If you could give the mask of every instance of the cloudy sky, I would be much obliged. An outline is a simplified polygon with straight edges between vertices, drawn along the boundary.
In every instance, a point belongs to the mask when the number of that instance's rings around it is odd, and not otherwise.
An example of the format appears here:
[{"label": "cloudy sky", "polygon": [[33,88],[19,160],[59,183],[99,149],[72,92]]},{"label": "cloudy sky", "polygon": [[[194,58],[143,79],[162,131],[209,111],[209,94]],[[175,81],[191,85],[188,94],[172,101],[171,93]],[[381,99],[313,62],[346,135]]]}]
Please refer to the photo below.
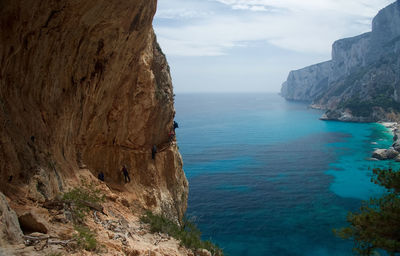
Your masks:
[{"label": "cloudy sky", "polygon": [[158,9],[153,24],[161,46],[167,56],[171,69],[175,92],[278,92],[282,83],[286,80],[289,71],[330,59],[332,43],[338,39],[357,35],[371,30],[371,20],[379,11],[394,0],[158,0]]}]

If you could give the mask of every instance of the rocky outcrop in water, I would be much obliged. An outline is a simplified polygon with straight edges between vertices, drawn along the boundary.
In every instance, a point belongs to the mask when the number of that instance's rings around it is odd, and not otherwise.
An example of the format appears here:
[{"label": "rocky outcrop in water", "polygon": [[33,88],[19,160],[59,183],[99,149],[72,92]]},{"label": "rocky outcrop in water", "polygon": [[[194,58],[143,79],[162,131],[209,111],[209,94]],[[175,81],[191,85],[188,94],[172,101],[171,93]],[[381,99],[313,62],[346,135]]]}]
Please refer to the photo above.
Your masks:
[{"label": "rocky outcrop in water", "polygon": [[[399,56],[400,52],[400,0],[381,10],[373,20],[372,31],[355,37],[338,40],[333,45],[331,61],[324,63],[331,63],[324,68],[315,69],[319,64],[290,73],[287,81],[283,84],[281,94],[287,99],[305,98],[312,102],[312,106],[329,110],[325,114],[324,119],[363,122],[374,122],[380,120],[395,120],[399,118],[400,107],[400,60]],[[300,95],[300,97],[293,97],[293,95]],[[292,79],[297,76],[301,79]]]},{"label": "rocky outcrop in water", "polygon": [[400,132],[399,128],[400,128],[399,124],[396,122],[382,122],[384,123],[380,123],[393,133],[393,142],[392,146],[386,149],[382,149],[378,148],[374,150],[371,157],[376,160],[388,160],[393,159],[397,162],[400,162]]},{"label": "rocky outcrop in water", "polygon": [[377,149],[373,152],[372,157],[379,160],[385,160],[392,159],[396,158],[399,154],[399,152],[398,152],[392,148],[388,149]]},{"label": "rocky outcrop in water", "polygon": [[[173,129],[174,109],[173,91],[168,63],[157,42],[152,26],[152,21],[156,8],[156,0],[80,1],[66,1],[6,0],[0,3],[0,190],[13,202],[12,206],[20,217],[38,219],[42,212],[30,210],[32,205],[39,206],[75,186],[83,184],[77,175],[87,169],[91,173],[84,182],[96,180],[97,174],[103,171],[108,189],[123,197],[127,205],[134,205],[141,209],[148,209],[177,221],[181,219],[187,207],[188,185],[182,166],[182,160],[175,142],[169,142],[169,132]],[[127,166],[132,181],[125,184],[121,169],[123,165]],[[153,161],[150,153],[154,144],[159,151]],[[50,222],[49,231],[54,226]]]}]

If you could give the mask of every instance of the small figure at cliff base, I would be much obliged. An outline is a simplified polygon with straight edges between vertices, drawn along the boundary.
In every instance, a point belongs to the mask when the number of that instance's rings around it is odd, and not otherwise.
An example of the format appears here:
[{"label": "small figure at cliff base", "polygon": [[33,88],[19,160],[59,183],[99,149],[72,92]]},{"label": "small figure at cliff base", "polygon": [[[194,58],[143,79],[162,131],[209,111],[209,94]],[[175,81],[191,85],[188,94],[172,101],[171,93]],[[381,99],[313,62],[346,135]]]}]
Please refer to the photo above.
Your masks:
[{"label": "small figure at cliff base", "polygon": [[98,179],[104,182],[104,173],[102,172],[101,171],[98,175]]},{"label": "small figure at cliff base", "polygon": [[125,183],[127,183],[131,181],[130,178],[126,165],[124,165],[122,169],[122,170],[124,177]]},{"label": "small figure at cliff base", "polygon": [[156,145],[153,145],[151,153],[152,153],[152,158],[154,161],[157,152],[157,148]]}]

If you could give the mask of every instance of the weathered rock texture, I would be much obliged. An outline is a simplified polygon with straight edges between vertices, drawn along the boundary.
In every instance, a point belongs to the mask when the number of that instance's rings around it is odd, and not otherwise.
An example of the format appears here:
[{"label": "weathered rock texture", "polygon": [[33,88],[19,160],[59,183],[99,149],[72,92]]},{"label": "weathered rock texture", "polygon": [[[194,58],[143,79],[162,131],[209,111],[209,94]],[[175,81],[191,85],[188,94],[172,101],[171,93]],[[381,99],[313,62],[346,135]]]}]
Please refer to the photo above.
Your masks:
[{"label": "weathered rock texture", "polygon": [[[165,234],[151,233],[149,225],[142,223],[139,219],[141,210],[141,206],[130,203],[126,198],[127,193],[114,192],[105,184],[92,175],[88,169],[81,169],[77,176],[88,181],[92,189],[96,189],[97,193],[105,196],[105,202],[101,203],[102,211],[89,211],[85,219],[85,223],[96,235],[98,245],[96,251],[86,251],[80,249],[74,236],[78,234],[72,225],[70,209],[64,204],[57,204],[57,200],[47,202],[44,206],[31,204],[23,205],[10,201],[9,208],[13,207],[17,212],[22,213],[20,219],[25,218],[30,227],[23,226],[24,236],[19,228],[17,216],[13,211],[2,210],[7,203],[0,195],[0,228],[1,236],[5,231],[17,238],[17,242],[13,243],[8,239],[2,244],[4,236],[0,238],[0,255],[14,256],[30,256],[53,255],[57,254],[78,256],[87,255],[129,255],[146,256],[150,255],[157,256],[165,255],[172,256],[195,256],[192,251],[181,246],[179,241]],[[23,237],[24,243],[20,242]]]},{"label": "weathered rock texture", "polygon": [[372,157],[377,159],[380,160],[394,159],[395,158],[399,155],[399,152],[398,152],[392,148],[388,149],[377,149],[373,152]]},{"label": "weathered rock texture", "polygon": [[[123,194],[126,201],[165,215],[178,221],[184,214],[187,204],[188,184],[182,169],[182,161],[176,143],[168,143],[168,133],[172,130],[175,112],[171,79],[167,62],[157,42],[152,27],[152,21],[156,8],[156,0],[117,0],[113,1],[99,0],[78,1],[56,0],[43,1],[29,0],[2,0],[0,7],[0,190],[13,201],[22,205],[31,202],[43,203],[74,185],[80,184],[76,174],[86,167],[96,177],[99,172],[105,173],[105,182],[110,188]],[[121,169],[124,163],[128,168],[132,182],[125,184]],[[159,148],[155,160],[151,160],[151,149],[154,144]]]},{"label": "weathered rock texture", "polygon": [[[22,243],[23,235],[19,225],[18,219],[15,211],[11,209],[3,193],[0,192],[0,248],[6,247],[9,244],[15,244]],[[0,253],[1,256],[1,250]]]},{"label": "weathered rock texture", "polygon": [[400,104],[400,0],[381,10],[373,20],[372,31],[355,37],[338,40],[333,45],[331,61],[301,69],[290,73],[287,81],[283,84],[281,94],[288,99],[301,100],[305,99],[312,102],[313,106],[329,110],[323,118],[346,121],[371,122],[382,120],[394,120],[399,118]]}]

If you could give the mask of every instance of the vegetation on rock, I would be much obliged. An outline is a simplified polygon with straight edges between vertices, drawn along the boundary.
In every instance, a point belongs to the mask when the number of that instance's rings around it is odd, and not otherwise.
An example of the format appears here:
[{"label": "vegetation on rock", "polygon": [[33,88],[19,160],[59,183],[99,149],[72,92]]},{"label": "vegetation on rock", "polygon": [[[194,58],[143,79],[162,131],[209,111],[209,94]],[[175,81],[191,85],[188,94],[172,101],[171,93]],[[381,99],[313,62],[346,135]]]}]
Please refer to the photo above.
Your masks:
[{"label": "vegetation on rock", "polygon": [[373,107],[379,107],[383,108],[387,112],[393,111],[400,112],[400,104],[393,100],[393,99],[381,94],[370,100],[362,100],[357,97],[352,98],[346,101],[339,104],[339,108],[347,108],[351,110],[353,115],[358,116],[367,117],[373,113]]},{"label": "vegetation on rock", "polygon": [[77,232],[77,234],[73,236],[76,240],[79,247],[88,251],[96,251],[98,244],[96,238],[96,234],[91,230],[84,224],[87,213],[92,209],[102,209],[100,203],[104,201],[105,196],[97,189],[92,185],[87,185],[83,182],[85,186],[74,188],[68,192],[64,193],[62,197],[62,201],[66,204],[71,214],[71,218],[74,224],[74,227]]},{"label": "vegetation on rock", "polygon": [[76,240],[79,247],[88,251],[95,251],[97,248],[98,244],[97,242],[95,233],[87,227],[85,226],[79,225],[81,226],[75,226],[75,230],[79,233],[73,236]]},{"label": "vegetation on rock", "polygon": [[376,255],[378,250],[384,250],[391,255],[397,255],[400,251],[400,234],[399,230],[400,224],[400,171],[373,169],[374,176],[371,181],[388,189],[387,193],[380,198],[374,199],[364,202],[359,213],[349,213],[347,220],[350,224],[350,226],[336,230],[334,230],[335,234],[341,238],[353,240],[355,245],[353,250],[360,255]]},{"label": "vegetation on rock", "polygon": [[223,250],[209,240],[205,241],[201,241],[201,233],[195,224],[186,218],[185,217],[181,226],[163,216],[156,215],[148,211],[143,217],[142,215],[141,221],[150,225],[151,233],[159,232],[168,234],[176,239],[181,241],[181,245],[193,250],[201,249],[205,249],[211,252],[212,255],[219,256],[223,256]]},{"label": "vegetation on rock", "polygon": [[95,189],[93,185],[85,185],[82,187],[77,187],[63,194],[62,201],[67,204],[69,209],[71,212],[72,221],[76,224],[82,224],[84,221],[87,214],[91,208],[101,208],[100,202],[104,202],[104,195],[97,189]]}]

